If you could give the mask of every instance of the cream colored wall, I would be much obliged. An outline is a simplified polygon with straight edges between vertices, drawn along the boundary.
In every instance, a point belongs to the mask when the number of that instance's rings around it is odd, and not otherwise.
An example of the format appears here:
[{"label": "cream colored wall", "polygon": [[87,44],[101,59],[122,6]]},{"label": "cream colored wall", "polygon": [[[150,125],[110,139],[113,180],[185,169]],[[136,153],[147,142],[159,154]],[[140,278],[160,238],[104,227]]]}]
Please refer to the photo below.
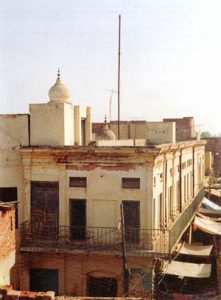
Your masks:
[{"label": "cream colored wall", "polygon": [[[120,127],[120,138],[123,139],[133,139],[134,137],[130,132],[131,124],[128,122],[121,122]],[[109,129],[110,128],[115,134],[117,138],[118,136],[118,123],[116,122],[112,122],[111,121]]]},{"label": "cream colored wall", "polygon": [[180,181],[179,183],[180,177],[179,171],[180,157],[180,152],[178,151],[177,150],[174,154],[173,165],[173,197],[174,195],[173,203],[174,207],[173,214],[173,219],[180,211],[180,200],[179,196],[180,192]]},{"label": "cream colored wall", "polygon": [[30,104],[31,135],[31,145],[35,146],[40,145],[57,146],[80,145],[82,144],[81,139],[81,120],[85,118],[85,135],[86,145],[90,142],[92,137],[91,128],[91,111],[90,107],[86,107],[76,106],[73,107],[71,103],[58,103],[48,102],[50,103],[34,104]]},{"label": "cream colored wall", "polygon": [[[192,199],[192,184],[193,184],[191,179],[193,175],[193,148],[191,147],[192,148],[183,149],[181,154],[182,158],[181,164],[185,164],[185,168],[182,168],[181,166],[182,182],[182,210]],[[188,164],[188,160],[192,160],[192,163],[189,167]]]},{"label": "cream colored wall", "polygon": [[67,105],[64,105],[64,145],[74,145],[74,122],[73,113],[73,109],[72,105],[68,103]]},{"label": "cream colored wall", "polygon": [[74,108],[74,144],[77,145],[82,145],[81,136],[82,129],[81,126],[81,120],[84,119],[85,119],[85,138],[86,146],[92,139],[92,134],[91,115],[91,108],[89,107],[85,107],[77,105],[75,105]]},{"label": "cream colored wall", "polygon": [[24,181],[22,161],[19,149],[22,146],[26,146],[29,144],[28,125],[28,115],[0,115],[0,143],[1,147],[0,152],[0,187],[17,187],[17,200],[19,201],[18,208],[19,215],[18,216],[19,224],[24,220],[23,211],[24,185]]},{"label": "cream colored wall", "polygon": [[92,139],[92,124],[91,113],[91,109],[92,108],[88,107],[86,109],[86,145],[89,144]]},{"label": "cream colored wall", "polygon": [[[194,199],[193,190],[193,181],[195,181],[195,195],[202,186],[203,182],[204,162],[204,146],[194,146],[195,152],[193,159],[193,147],[191,146],[173,152],[158,156],[155,160],[155,163],[153,171],[153,182],[154,180],[153,189],[153,222],[152,227],[157,228],[168,226],[178,215],[180,211],[184,210],[187,205]],[[201,176],[199,179],[199,167],[198,169],[199,160],[201,160]],[[160,194],[162,198],[161,209],[160,208]],[[180,184],[182,185],[181,190],[183,195],[180,195]],[[195,169],[195,179],[193,179],[194,167]],[[193,165],[194,159],[196,164]],[[181,183],[180,180],[180,175],[181,177]]]},{"label": "cream colored wall", "polygon": [[[119,168],[114,169],[108,168],[108,164],[102,167],[95,164],[90,167],[85,164],[85,169],[78,169],[78,165],[66,168],[65,164],[56,164],[50,155],[45,149],[45,155],[41,154],[43,160],[37,156],[30,159],[24,155],[26,194],[26,220],[30,219],[30,182],[39,180],[48,181],[59,181],[59,224],[69,226],[69,205],[70,199],[86,199],[87,219],[87,226],[106,226],[117,227],[120,217],[120,204],[122,200],[140,201],[140,228],[157,228],[168,227],[193,199],[193,146],[178,149],[168,151],[156,157],[154,167],[150,162],[141,166],[133,166],[126,171]],[[140,178],[140,189],[128,189],[122,188],[122,177],[135,177]],[[69,187],[69,177],[87,177],[87,187],[83,188]],[[203,162],[204,152],[204,146],[195,146],[195,159],[200,157]],[[198,166],[195,161],[195,185],[200,187],[194,190],[196,194],[202,184],[202,177],[200,186],[197,184]],[[162,193],[162,206],[160,220],[159,219],[159,197]],[[180,206],[180,183],[182,193],[181,198],[182,202]],[[203,163],[200,171],[203,175]],[[181,171],[181,183],[180,180],[180,169]]]},{"label": "cream colored wall", "polygon": [[196,194],[203,185],[203,181],[205,172],[205,152],[204,147],[200,146],[196,147],[195,148],[194,154],[195,152],[194,159],[195,179],[194,186],[194,193]]},{"label": "cream colored wall", "polygon": [[[136,122],[132,121],[133,122],[128,121],[124,121],[120,123],[120,139],[145,139],[146,137],[146,127],[147,122],[145,121],[140,121]],[[110,128],[115,134],[117,138],[118,135],[118,123],[116,122],[111,122],[110,124]]]},{"label": "cream colored wall", "polygon": [[[151,180],[152,176],[145,172],[145,168],[141,167],[126,171],[117,170],[113,171],[104,170],[99,167],[90,171],[74,171],[68,170],[66,178],[68,187],[69,177],[74,176],[81,177],[87,177],[87,188],[68,188],[68,193],[66,200],[65,210],[69,210],[69,199],[86,199],[87,203],[87,226],[104,226],[117,227],[120,219],[120,205],[122,200],[139,201],[140,203],[140,213],[141,219],[140,228],[147,228],[149,225],[151,214],[150,215],[151,197],[151,190],[152,184]],[[140,178],[141,184],[140,189],[126,189],[122,188],[122,177],[135,177]],[[69,219],[66,218],[60,221],[65,223],[65,225],[69,225]],[[97,217],[99,214],[99,220]]]},{"label": "cream colored wall", "polygon": [[159,229],[161,226],[162,225],[160,220],[161,218],[160,212],[161,214],[160,205],[160,194],[162,195],[161,197],[163,197],[163,177],[164,163],[164,159],[162,155],[161,157],[159,157],[155,160],[155,164],[153,170],[153,214],[153,218],[152,227],[155,229]]},{"label": "cream colored wall", "polygon": [[[142,122],[121,122],[120,127],[120,138],[123,139],[147,139],[147,143],[154,144],[175,143],[176,141],[176,123],[174,122],[148,122],[144,121]],[[110,123],[110,128],[116,135],[117,137],[118,131],[118,125],[115,121]]]},{"label": "cream colored wall", "polygon": [[44,145],[55,146],[74,145],[75,135],[75,125],[76,127],[76,133],[79,126],[79,120],[74,118],[73,107],[71,103],[50,103],[43,104],[31,104],[30,107],[31,129],[31,145]]},{"label": "cream colored wall", "polygon": [[145,137],[146,138],[148,143],[155,144],[155,145],[167,143],[175,143],[176,141],[176,126],[175,122],[146,122]]},{"label": "cream colored wall", "polygon": [[211,151],[206,151],[205,154],[205,171],[206,175],[211,175],[213,171],[212,164],[213,166],[213,156]]},{"label": "cream colored wall", "polygon": [[[177,206],[176,195],[176,183],[179,178],[178,174],[176,172],[176,167],[179,161],[177,157],[177,153],[171,153],[173,152],[158,156],[156,160],[153,173],[154,179],[155,184],[153,190],[153,198],[155,203],[154,216],[154,227],[157,228],[164,227],[171,222],[173,218],[176,213]],[[161,194],[162,199],[161,206],[162,204],[161,212],[160,216],[160,195]],[[161,221],[160,223],[159,217]]]},{"label": "cream colored wall", "polygon": [[74,144],[76,145],[80,145],[81,143],[81,121],[80,106],[75,105],[74,108]]},{"label": "cream colored wall", "polygon": [[[59,221],[60,225],[65,225],[69,226],[69,203],[70,199],[86,199],[87,219],[87,226],[104,226],[117,227],[120,219],[120,205],[123,200],[140,201],[140,228],[150,228],[151,224],[152,208],[152,167],[137,167],[127,171],[117,170],[108,170],[97,167],[92,170],[66,170],[65,165],[58,165],[52,164],[46,165],[46,160],[40,164],[37,159],[24,156],[23,160],[25,175],[25,220],[30,220],[30,185],[31,181],[59,181]],[[122,177],[135,177],[140,178],[140,189],[128,189],[122,188]],[[87,187],[83,188],[69,187],[69,177],[87,177]],[[100,212],[99,220],[97,217]]]},{"label": "cream colored wall", "polygon": [[56,103],[43,103],[41,104],[30,104],[29,109],[30,113],[31,145],[35,146],[40,145],[61,146],[65,144],[64,123],[64,106],[72,104]]}]

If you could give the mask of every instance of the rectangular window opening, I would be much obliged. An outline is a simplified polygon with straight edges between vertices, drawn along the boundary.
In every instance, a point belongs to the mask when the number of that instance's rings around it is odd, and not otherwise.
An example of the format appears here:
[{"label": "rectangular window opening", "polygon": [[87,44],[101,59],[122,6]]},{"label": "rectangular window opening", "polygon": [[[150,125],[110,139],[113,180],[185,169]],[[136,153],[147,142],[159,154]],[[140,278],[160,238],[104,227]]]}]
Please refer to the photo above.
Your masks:
[{"label": "rectangular window opening", "polygon": [[140,189],[140,178],[122,178],[122,188],[136,189]]},{"label": "rectangular window opening", "polygon": [[[1,187],[0,190],[0,202],[12,202],[17,201],[17,187]],[[15,218],[16,216],[15,225],[17,229],[18,227],[18,204],[16,203],[14,204],[15,210]]]},{"label": "rectangular window opening", "polygon": [[87,178],[85,177],[70,177],[69,180],[69,187],[87,187]]}]

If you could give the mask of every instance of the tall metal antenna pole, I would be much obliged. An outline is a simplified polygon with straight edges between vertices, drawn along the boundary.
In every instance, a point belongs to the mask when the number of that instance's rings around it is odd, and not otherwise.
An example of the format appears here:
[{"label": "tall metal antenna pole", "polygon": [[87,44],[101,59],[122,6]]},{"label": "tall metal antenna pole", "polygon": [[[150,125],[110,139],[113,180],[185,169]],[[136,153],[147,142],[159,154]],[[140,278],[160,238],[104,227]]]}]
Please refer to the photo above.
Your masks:
[{"label": "tall metal antenna pole", "polygon": [[116,91],[112,89],[105,89],[110,92],[109,107],[109,123],[111,120],[111,116],[112,108],[111,110],[112,106],[112,98],[114,93],[116,93]]},{"label": "tall metal antenna pole", "polygon": [[120,53],[121,47],[121,15],[119,15],[119,27],[118,44],[118,139],[120,139],[120,59],[121,51]]}]

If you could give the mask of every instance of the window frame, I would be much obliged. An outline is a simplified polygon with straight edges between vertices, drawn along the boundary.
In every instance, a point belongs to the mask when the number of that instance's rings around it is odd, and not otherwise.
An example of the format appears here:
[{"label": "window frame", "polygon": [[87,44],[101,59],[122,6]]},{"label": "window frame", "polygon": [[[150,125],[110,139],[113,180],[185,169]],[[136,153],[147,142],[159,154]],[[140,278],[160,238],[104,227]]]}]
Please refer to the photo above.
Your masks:
[{"label": "window frame", "polygon": [[122,188],[131,189],[140,189],[140,178],[136,177],[123,177],[122,180]]},{"label": "window frame", "polygon": [[69,187],[82,188],[86,188],[87,186],[87,177],[79,176],[70,176],[69,179]]}]

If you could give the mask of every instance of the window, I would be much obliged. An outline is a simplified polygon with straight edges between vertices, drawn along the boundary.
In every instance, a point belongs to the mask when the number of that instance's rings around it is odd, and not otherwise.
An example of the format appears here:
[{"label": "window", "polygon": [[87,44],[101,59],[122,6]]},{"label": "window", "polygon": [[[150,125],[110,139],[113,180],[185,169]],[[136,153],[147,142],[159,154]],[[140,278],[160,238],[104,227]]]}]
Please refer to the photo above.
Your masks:
[{"label": "window", "polygon": [[59,273],[58,269],[47,269],[40,268],[36,269],[30,269],[30,290],[33,291],[55,291],[55,295],[58,295],[59,293],[59,288],[58,290],[59,282]]},{"label": "window", "polygon": [[162,194],[161,192],[158,196],[159,213],[158,217],[160,219],[158,220],[160,228],[163,228],[164,226],[164,220],[163,205],[163,201]]},{"label": "window", "polygon": [[[3,202],[12,202],[17,201],[17,187],[1,187],[0,190],[0,201]],[[15,209],[15,213],[16,223],[15,225],[17,229],[18,227],[18,204],[16,203],[14,205]]]},{"label": "window", "polygon": [[191,166],[192,164],[192,159],[189,159],[187,162],[187,166]]},{"label": "window", "polygon": [[138,189],[140,188],[140,178],[122,178],[122,188]]},{"label": "window", "polygon": [[186,168],[186,162],[184,162],[181,164],[181,168],[182,170]]},{"label": "window", "polygon": [[69,186],[72,187],[87,187],[87,178],[85,177],[70,177],[69,180]]},{"label": "window", "polygon": [[4,187],[0,188],[0,201],[4,202],[8,202],[17,201],[17,188],[15,187]]}]

